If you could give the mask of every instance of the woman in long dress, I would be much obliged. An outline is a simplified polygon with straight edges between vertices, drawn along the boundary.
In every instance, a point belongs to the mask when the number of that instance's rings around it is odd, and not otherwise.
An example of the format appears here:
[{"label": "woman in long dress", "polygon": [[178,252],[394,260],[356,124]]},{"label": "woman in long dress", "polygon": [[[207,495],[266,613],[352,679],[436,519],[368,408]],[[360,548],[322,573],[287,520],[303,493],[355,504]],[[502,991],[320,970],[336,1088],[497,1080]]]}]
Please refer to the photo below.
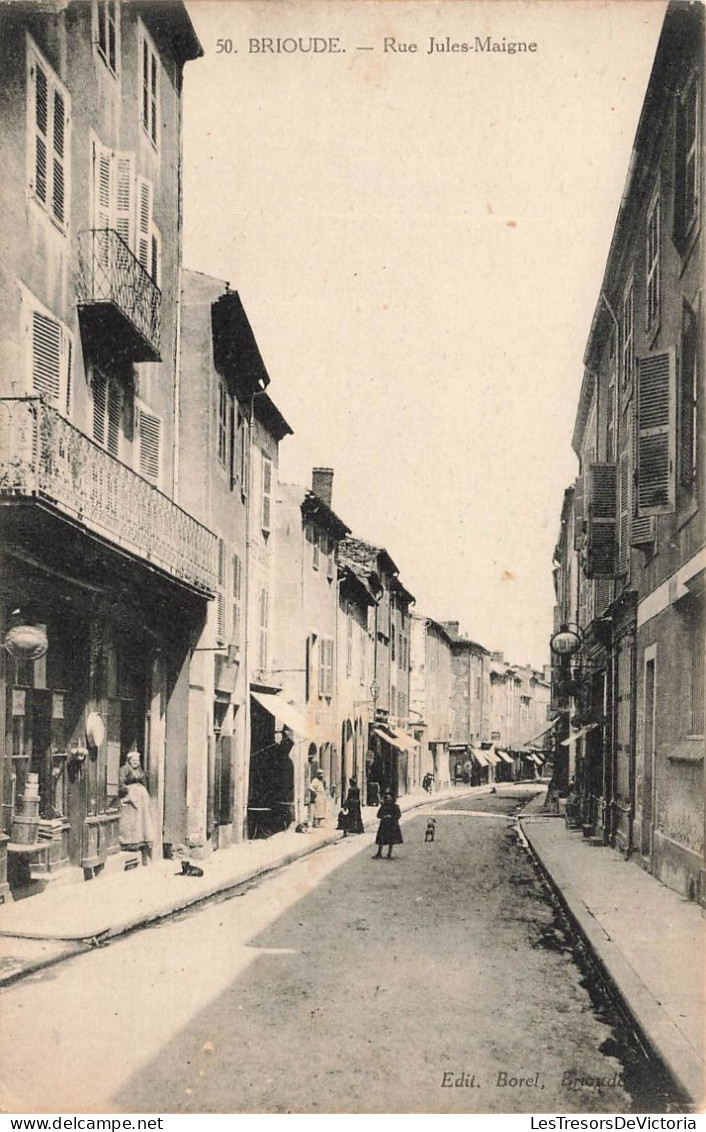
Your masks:
[{"label": "woman in long dress", "polygon": [[388,848],[387,859],[391,859],[393,845],[403,843],[399,822],[401,815],[401,811],[398,805],[394,802],[391,792],[387,791],[384,796],[384,801],[377,814],[380,823],[376,837],[377,852],[372,859],[379,859],[382,855],[382,849],[385,844]]},{"label": "woman in long dress", "polygon": [[147,777],[141,765],[141,754],[134,749],[128,753],[125,764],[119,769],[119,795],[121,802],[119,825],[119,840],[122,851],[140,851],[143,866],[150,864],[155,836],[155,827],[151,801],[147,788]]},{"label": "woman in long dress", "polygon": [[347,812],[346,825],[346,832],[352,834],[364,833],[364,826],[362,818],[360,789],[358,789],[356,778],[350,778],[348,791],[346,799],[343,805],[343,810]]}]

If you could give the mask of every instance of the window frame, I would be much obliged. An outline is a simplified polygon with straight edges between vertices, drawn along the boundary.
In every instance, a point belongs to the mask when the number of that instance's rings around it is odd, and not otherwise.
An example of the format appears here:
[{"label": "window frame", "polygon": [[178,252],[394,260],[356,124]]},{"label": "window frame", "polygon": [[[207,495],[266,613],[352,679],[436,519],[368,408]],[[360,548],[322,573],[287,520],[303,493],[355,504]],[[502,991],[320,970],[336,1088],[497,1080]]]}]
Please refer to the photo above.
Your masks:
[{"label": "window frame", "polygon": [[[31,36],[26,34],[26,87],[25,122],[27,165],[27,191],[30,197],[60,233],[66,237],[70,224],[71,182],[71,99],[69,91],[46,59]],[[37,67],[43,71],[46,81],[46,101],[47,111],[46,132],[37,125]],[[39,192],[37,186],[37,139],[40,134],[45,149],[44,196]],[[55,139],[56,99],[57,93],[63,101],[62,146],[61,152],[54,149]],[[55,192],[57,156],[62,175],[63,195],[63,215],[59,216],[55,210]]]},{"label": "window frame", "polygon": [[[94,363],[90,365],[90,382],[92,413],[91,420],[91,438],[94,443],[114,459],[123,462],[126,454],[126,438],[122,427],[125,409],[125,388],[117,378]],[[103,437],[96,434],[96,411],[99,406],[96,397],[96,386],[99,379],[105,384],[102,427]],[[117,445],[115,451],[111,446],[111,397],[114,393],[117,397],[118,411],[117,422]]]},{"label": "window frame", "polygon": [[[137,66],[138,70],[139,114],[141,130],[155,151],[159,153],[159,130],[161,106],[160,84],[159,80],[160,64],[159,56],[153,39],[142,20],[138,18],[138,55]],[[145,76],[145,53],[148,61],[147,76]]]},{"label": "window frame", "polygon": [[[700,71],[698,67],[694,67],[687,77],[682,89],[677,93],[677,106],[676,123],[677,129],[676,150],[675,191],[676,195],[675,206],[676,234],[681,243],[686,243],[698,224],[701,189],[701,94]],[[688,147],[683,133],[688,118],[687,107],[690,97],[693,97],[693,141]],[[686,215],[687,194],[686,190],[688,165],[693,160],[693,199],[690,214]]]},{"label": "window frame", "polygon": [[216,423],[217,441],[216,449],[218,463],[225,471],[229,465],[229,393],[224,379],[218,374],[217,385]]},{"label": "window frame", "polygon": [[[95,51],[104,64],[108,72],[117,82],[120,78],[121,62],[121,6],[118,0],[92,0],[92,38]],[[114,13],[115,63],[111,65],[108,37],[105,33],[106,44],[108,52],[101,42],[101,31],[104,27],[106,32],[109,27],[111,5]]]},{"label": "window frame", "polygon": [[660,185],[658,183],[651,200],[647,215],[645,230],[645,328],[647,333],[653,334],[659,328],[661,308],[661,248],[662,232],[661,199]]},{"label": "window frame", "polygon": [[[634,273],[631,271],[623,291],[621,306],[620,335],[621,355],[620,354],[621,388],[624,393],[631,389],[634,377],[635,360],[634,309]],[[629,319],[626,317],[629,310]],[[625,327],[629,321],[629,327]]]}]

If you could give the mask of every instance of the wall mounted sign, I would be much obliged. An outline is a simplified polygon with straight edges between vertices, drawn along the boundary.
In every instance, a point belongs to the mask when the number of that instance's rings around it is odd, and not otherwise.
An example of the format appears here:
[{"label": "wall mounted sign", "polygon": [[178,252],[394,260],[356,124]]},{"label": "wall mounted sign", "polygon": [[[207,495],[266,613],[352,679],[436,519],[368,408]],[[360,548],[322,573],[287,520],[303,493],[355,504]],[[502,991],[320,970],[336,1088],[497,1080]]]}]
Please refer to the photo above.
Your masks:
[{"label": "wall mounted sign", "polygon": [[577,652],[581,646],[581,641],[579,635],[574,631],[568,628],[564,628],[555,633],[550,640],[550,648],[553,653],[563,656],[570,656]]}]

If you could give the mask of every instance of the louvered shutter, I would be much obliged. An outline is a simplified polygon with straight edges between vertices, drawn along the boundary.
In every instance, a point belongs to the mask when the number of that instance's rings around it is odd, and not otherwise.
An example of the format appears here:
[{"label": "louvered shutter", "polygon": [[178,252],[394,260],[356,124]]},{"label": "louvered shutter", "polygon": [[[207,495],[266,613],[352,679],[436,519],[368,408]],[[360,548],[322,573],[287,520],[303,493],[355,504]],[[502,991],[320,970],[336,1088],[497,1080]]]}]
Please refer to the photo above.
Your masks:
[{"label": "louvered shutter", "polygon": [[54,90],[53,101],[53,155],[52,211],[57,219],[63,226],[66,216],[65,150],[67,127],[67,119],[65,101],[63,96],[58,90]]},{"label": "louvered shutter", "polygon": [[266,670],[268,663],[268,639],[269,617],[269,595],[267,590],[263,588],[260,591],[260,625],[259,648],[259,664],[260,670]]},{"label": "louvered shutter", "polygon": [[152,224],[150,238],[150,274],[156,287],[161,287],[161,236],[159,230]]},{"label": "louvered shutter", "polygon": [[675,509],[675,350],[670,350],[638,358],[637,438],[637,513],[639,517],[668,513]]},{"label": "louvered shutter", "polygon": [[137,200],[137,258],[146,272],[150,273],[150,268],[152,249],[152,219],[153,195],[151,182],[144,178],[138,176],[137,183],[138,187]]},{"label": "louvered shutter", "polygon": [[122,392],[115,380],[108,380],[107,430],[107,450],[115,457],[120,456],[120,442],[123,401]]},{"label": "louvered shutter", "polygon": [[46,205],[47,199],[48,176],[49,122],[49,86],[47,76],[42,66],[35,60],[33,68],[35,111],[34,141],[35,145],[34,176],[34,190],[38,198]]},{"label": "louvered shutter", "polygon": [[574,521],[573,544],[574,549],[578,549],[583,545],[584,531],[584,481],[582,476],[578,476],[575,482],[574,495]]},{"label": "louvered shutter", "polygon": [[104,376],[98,371],[94,371],[92,381],[93,409],[93,438],[100,446],[105,446],[107,406],[107,382]]},{"label": "louvered shutter", "polygon": [[134,214],[133,191],[134,178],[133,157],[132,153],[116,153],[113,158],[114,164],[115,191],[114,195],[115,205],[115,230],[128,247],[133,248],[134,244]]},{"label": "louvered shutter", "polygon": [[627,453],[623,453],[620,458],[618,466],[618,520],[619,524],[618,531],[618,574],[625,574],[629,573],[630,559],[630,501],[629,478],[629,459]]},{"label": "louvered shutter", "polygon": [[238,555],[233,555],[232,562],[233,575],[232,598],[232,636],[234,640],[240,636],[240,608],[242,588],[242,574],[241,561]]},{"label": "louvered shutter", "polygon": [[159,478],[160,466],[161,431],[161,419],[142,406],[137,408],[138,456],[138,471],[146,478],[156,482]]},{"label": "louvered shutter", "polygon": [[263,457],[262,464],[262,530],[268,532],[271,528],[271,501],[272,479],[272,465],[269,459]]},{"label": "louvered shutter", "polygon": [[94,143],[94,226],[97,230],[110,228],[111,222],[112,176],[112,152],[104,147]]},{"label": "louvered shutter", "polygon": [[585,571],[588,578],[615,576],[616,557],[616,464],[589,464],[587,482],[587,538]]},{"label": "louvered shutter", "polygon": [[225,596],[223,588],[225,585],[225,574],[226,570],[225,561],[225,544],[223,539],[218,539],[218,577],[219,591],[217,595],[217,625],[216,629],[218,642],[224,641],[226,632],[225,603]]},{"label": "louvered shutter", "polygon": [[59,404],[61,397],[63,354],[62,329],[61,324],[37,311],[33,311],[31,325],[31,370],[33,390],[54,404]]}]

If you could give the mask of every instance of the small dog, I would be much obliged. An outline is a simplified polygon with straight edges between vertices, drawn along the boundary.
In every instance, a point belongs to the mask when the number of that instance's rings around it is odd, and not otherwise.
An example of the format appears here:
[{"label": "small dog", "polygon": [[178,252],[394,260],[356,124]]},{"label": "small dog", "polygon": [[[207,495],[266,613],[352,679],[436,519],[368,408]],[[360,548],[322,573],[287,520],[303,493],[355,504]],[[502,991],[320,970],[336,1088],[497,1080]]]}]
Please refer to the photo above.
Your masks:
[{"label": "small dog", "polygon": [[175,874],[176,875],[200,877],[203,877],[204,873],[203,869],[197,866],[191,864],[188,860],[184,860],[182,863],[181,873]]},{"label": "small dog", "polygon": [[431,818],[427,822],[424,839],[425,843],[430,842],[434,842],[435,838],[435,819]]}]

